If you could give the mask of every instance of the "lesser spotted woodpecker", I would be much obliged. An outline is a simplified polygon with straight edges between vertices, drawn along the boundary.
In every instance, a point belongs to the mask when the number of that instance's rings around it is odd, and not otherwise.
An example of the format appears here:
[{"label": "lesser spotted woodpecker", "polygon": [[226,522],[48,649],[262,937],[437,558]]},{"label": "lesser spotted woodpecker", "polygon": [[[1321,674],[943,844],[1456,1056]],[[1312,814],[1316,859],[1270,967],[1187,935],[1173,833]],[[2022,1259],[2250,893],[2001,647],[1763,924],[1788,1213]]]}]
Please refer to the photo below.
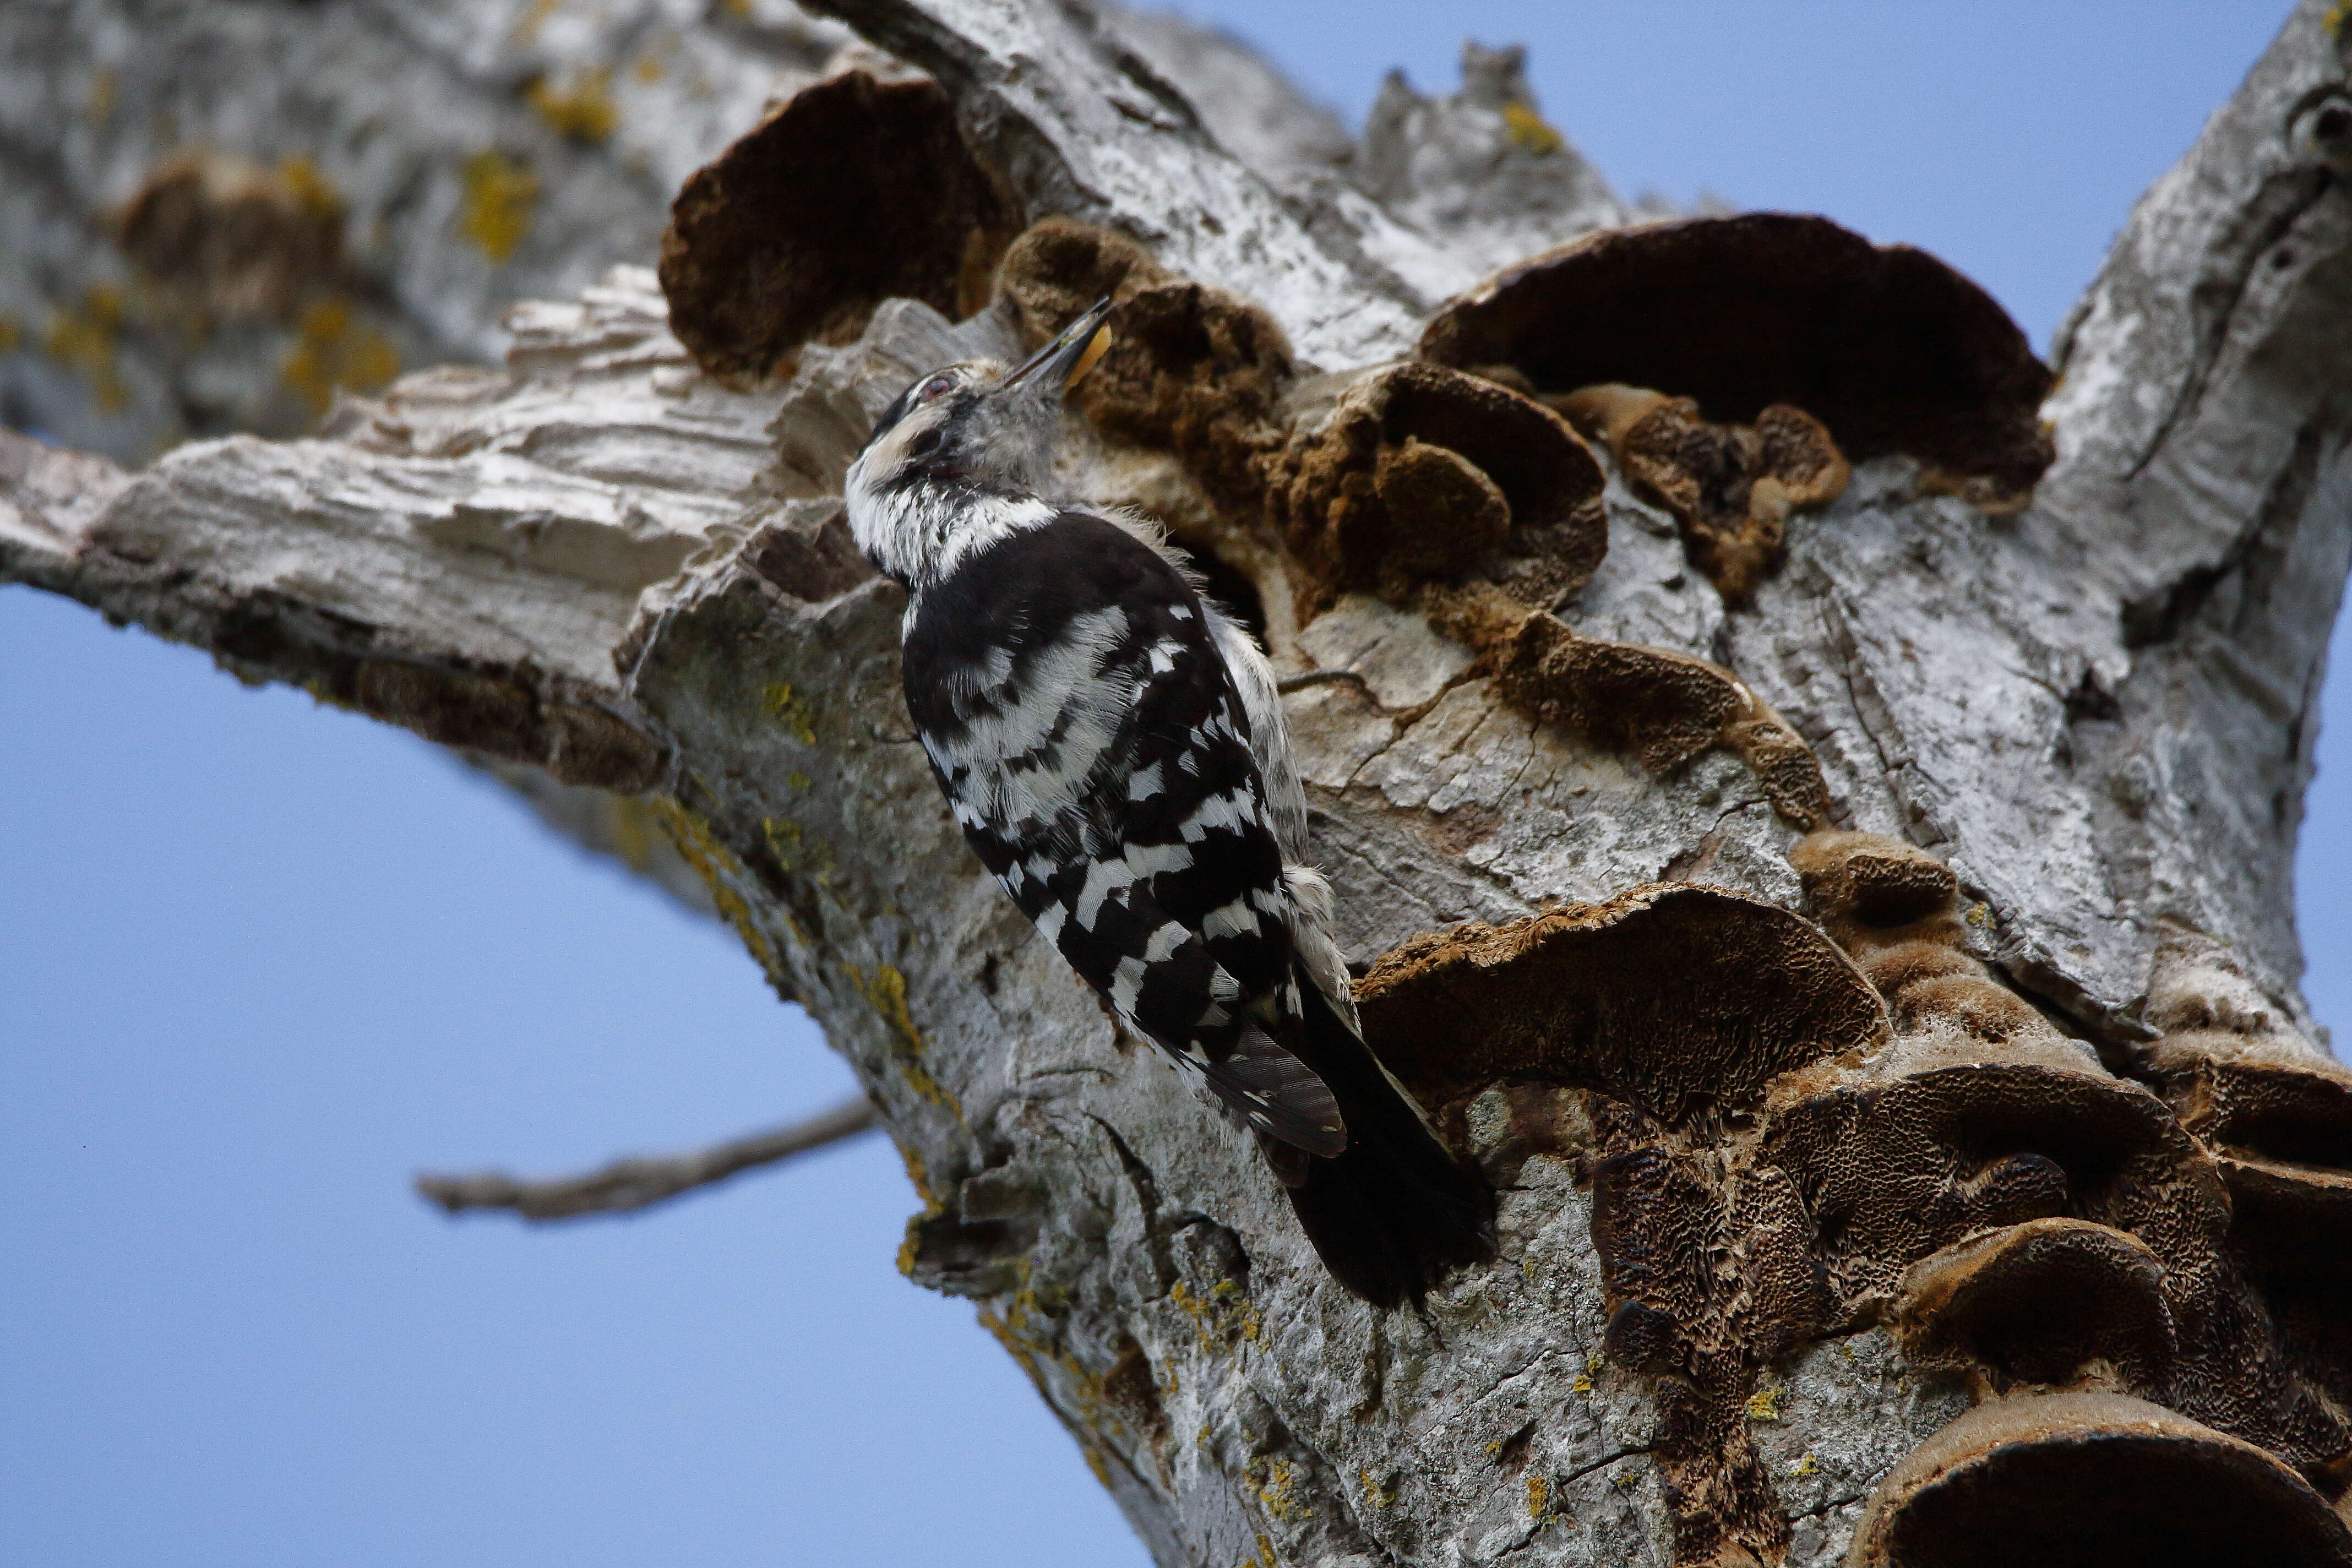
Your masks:
[{"label": "lesser spotted woodpecker", "polygon": [[1306,805],[1274,679],[1259,649],[1139,519],[1050,498],[1063,396],[1108,342],[1106,300],[1015,370],[988,360],[951,364],[918,379],[882,415],[846,478],[848,525],[867,559],[908,591],[901,672],[910,715],[953,816],[988,870],[1129,1029],[1166,1051],[1255,1134],[1318,1254],[1343,1286],[1382,1306],[1419,1298],[1445,1268],[1491,1253],[1492,1192],[1437,1142],[1421,1110],[1362,1042],[1340,952],[1329,931],[1329,885],[1305,862]]}]

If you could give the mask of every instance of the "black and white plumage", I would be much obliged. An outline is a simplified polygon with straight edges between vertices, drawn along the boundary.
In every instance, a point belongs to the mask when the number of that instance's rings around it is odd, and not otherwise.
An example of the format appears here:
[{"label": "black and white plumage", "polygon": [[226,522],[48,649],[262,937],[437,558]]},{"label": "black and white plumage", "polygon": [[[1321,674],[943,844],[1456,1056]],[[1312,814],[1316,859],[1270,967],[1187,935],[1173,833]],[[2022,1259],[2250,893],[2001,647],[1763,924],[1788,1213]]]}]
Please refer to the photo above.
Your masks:
[{"label": "black and white plumage", "polygon": [[1412,1101],[1363,1045],[1328,915],[1328,884],[1305,862],[1305,803],[1271,673],[1253,644],[1135,520],[1045,500],[1064,389],[1092,363],[1108,301],[1014,372],[986,361],[949,366],[918,381],[884,413],[845,485],[852,533],[877,567],[908,589],[902,671],[910,714],[957,821],[990,872],[1129,1029],[1160,1046],[1255,1133],[1318,1251],[1343,1285],[1383,1306],[1419,1295],[1445,1268],[1491,1251],[1491,1194],[1438,1143]]}]

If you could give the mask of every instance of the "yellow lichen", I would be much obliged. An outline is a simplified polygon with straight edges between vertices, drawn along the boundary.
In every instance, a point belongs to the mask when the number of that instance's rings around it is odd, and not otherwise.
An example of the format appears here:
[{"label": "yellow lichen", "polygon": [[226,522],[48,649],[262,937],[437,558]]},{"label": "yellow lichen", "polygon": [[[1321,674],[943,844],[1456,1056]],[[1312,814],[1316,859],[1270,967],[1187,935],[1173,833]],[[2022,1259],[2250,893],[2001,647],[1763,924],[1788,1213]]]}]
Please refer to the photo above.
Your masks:
[{"label": "yellow lichen", "polygon": [[1384,1482],[1376,1480],[1369,1469],[1361,1469],[1360,1475],[1367,1500],[1375,1508],[1384,1509],[1394,1503],[1399,1489],[1392,1480]]},{"label": "yellow lichen", "polygon": [[1549,1499],[1549,1488],[1547,1479],[1539,1474],[1531,1473],[1526,1479],[1528,1513],[1531,1520],[1542,1521],[1546,1515]]},{"label": "yellow lichen", "polygon": [[919,1152],[908,1149],[902,1151],[902,1160],[911,1183],[924,1204],[926,1215],[932,1215],[944,1212],[944,1204],[933,1189],[929,1177],[927,1164]]},{"label": "yellow lichen", "polygon": [[805,791],[811,787],[813,782],[809,774],[797,771],[793,771],[786,773],[785,780],[788,788],[796,791]]},{"label": "yellow lichen", "polygon": [[1043,1394],[1046,1386],[1034,1350],[1006,1321],[984,1306],[977,1313],[978,1321],[1007,1351],[1031,1377],[1034,1384]]},{"label": "yellow lichen", "polygon": [[1254,1458],[1244,1468],[1244,1477],[1253,1485],[1261,1504],[1268,1516],[1278,1521],[1288,1522],[1300,1510],[1294,1497],[1294,1468],[1286,1460]]},{"label": "yellow lichen", "polygon": [[310,157],[297,153],[280,161],[277,171],[278,182],[293,198],[299,210],[306,216],[322,221],[339,220],[345,210],[341,195]]},{"label": "yellow lichen", "polygon": [[752,920],[750,906],[730,880],[746,876],[739,860],[717,840],[707,824],[673,800],[661,799],[654,806],[683,858],[703,880],[720,915],[726,919],[765,973],[775,977],[781,972],[772,948]]},{"label": "yellow lichen", "polygon": [[1967,923],[1972,927],[1981,929],[1989,927],[1993,923],[1993,916],[1989,905],[1979,903],[1969,909],[1965,917]]},{"label": "yellow lichen", "polygon": [[21,324],[13,317],[0,313],[0,354],[14,353],[20,345],[22,339]]},{"label": "yellow lichen", "polygon": [[462,166],[463,199],[459,221],[461,233],[497,265],[509,260],[528,233],[540,188],[535,173],[492,147],[470,154]]},{"label": "yellow lichen", "polygon": [[88,95],[87,107],[90,119],[102,121],[111,116],[119,97],[119,78],[111,68],[100,67],[92,75]]},{"label": "yellow lichen", "polygon": [[1181,1280],[1171,1287],[1169,1299],[1192,1320],[1202,1350],[1231,1349],[1240,1341],[1257,1342],[1263,1333],[1262,1319],[1236,1282],[1229,1279],[1220,1280],[1204,1297]]},{"label": "yellow lichen", "polygon": [[389,383],[399,373],[399,354],[388,339],[356,316],[344,301],[331,299],[313,301],[303,309],[294,346],[280,368],[280,380],[300,396],[314,417],[326,412],[338,387],[362,393],[374,392]]},{"label": "yellow lichen", "polygon": [[129,396],[116,361],[116,339],[123,316],[123,292],[117,285],[102,284],[87,288],[79,305],[55,315],[44,340],[44,350],[51,359],[79,372],[89,381],[95,404],[101,413],[117,414],[128,405]]},{"label": "yellow lichen", "polygon": [[1100,1484],[1108,1490],[1113,1489],[1113,1484],[1108,1467],[1098,1450],[1092,1445],[1082,1445],[1082,1452],[1090,1470]]},{"label": "yellow lichen", "polygon": [[1507,136],[1513,143],[1537,155],[1547,155],[1559,152],[1565,144],[1561,133],[1546,122],[1533,107],[1524,102],[1513,101],[1504,105],[1503,112]]},{"label": "yellow lichen", "polygon": [[2352,0],[2336,0],[2323,16],[2323,24],[2338,41],[2344,40],[2348,30],[2352,30]]},{"label": "yellow lichen", "polygon": [[814,710],[805,700],[797,696],[790,683],[778,682],[768,686],[762,693],[762,707],[770,716],[785,723],[804,744],[815,744],[816,738],[814,728]]},{"label": "yellow lichen", "polygon": [[901,1048],[894,1061],[909,1088],[924,1101],[947,1110],[961,1121],[961,1100],[929,1071],[922,1059],[927,1041],[910,1016],[904,974],[893,966],[880,964],[869,977],[856,965],[844,964],[843,969],[854,987],[891,1030]]},{"label": "yellow lichen", "polygon": [[909,1053],[921,1054],[927,1041],[911,1018],[904,973],[887,964],[878,966],[869,980],[855,966],[845,965],[845,969],[872,1007],[892,1029],[901,1044]]},{"label": "yellow lichen", "polygon": [[921,1062],[901,1060],[897,1064],[902,1076],[918,1097],[931,1104],[950,1110],[961,1120],[961,1103],[954,1095],[936,1079]]},{"label": "yellow lichen", "polygon": [[604,142],[616,128],[618,116],[611,96],[611,71],[600,67],[575,73],[560,85],[544,75],[532,82],[526,94],[529,102],[545,122],[564,137],[591,145]]},{"label": "yellow lichen", "polygon": [[664,74],[666,67],[660,56],[649,52],[637,58],[633,68],[633,74],[641,84],[650,86],[658,82]]},{"label": "yellow lichen", "polygon": [[1749,1419],[1760,1422],[1776,1422],[1780,1418],[1785,1392],[1783,1386],[1776,1383],[1767,1382],[1760,1385],[1747,1402],[1746,1412]]},{"label": "yellow lichen", "polygon": [[806,840],[801,825],[787,819],[762,818],[762,836],[778,868],[785,873],[810,872],[820,887],[829,887],[835,862],[831,846],[823,840]]},{"label": "yellow lichen", "polygon": [[1818,1473],[1821,1468],[1814,1455],[1810,1450],[1791,1464],[1791,1474],[1796,1477],[1808,1477]]}]

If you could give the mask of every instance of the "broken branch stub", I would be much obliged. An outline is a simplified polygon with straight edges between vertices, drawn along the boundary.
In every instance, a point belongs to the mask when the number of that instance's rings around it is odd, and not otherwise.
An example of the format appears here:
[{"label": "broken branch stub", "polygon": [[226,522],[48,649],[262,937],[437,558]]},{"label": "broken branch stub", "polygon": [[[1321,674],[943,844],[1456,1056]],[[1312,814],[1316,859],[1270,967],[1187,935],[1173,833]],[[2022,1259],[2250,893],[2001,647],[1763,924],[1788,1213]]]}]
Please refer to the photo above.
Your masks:
[{"label": "broken branch stub", "polygon": [[1507,364],[1548,395],[1612,383],[1693,398],[1710,419],[1753,425],[1770,405],[1789,404],[1822,422],[1848,458],[1858,460],[1895,452],[1916,457],[1972,503],[1995,510],[2022,506],[2054,454],[2038,414],[2052,378],[1998,302],[1946,263],[1907,246],[1879,247],[1822,217],[1752,213],[1603,231],[1508,268],[1439,310],[1420,340],[1423,357],[1467,369]]},{"label": "broken branch stub", "polygon": [[761,124],[687,180],[675,200],[661,247],[659,275],[675,333],[706,372],[738,385],[789,374],[803,343],[839,344],[855,340],[881,300],[896,297],[918,299],[953,320],[985,304],[993,268],[1020,225],[1013,198],[962,142],[948,95],[928,78],[884,81],[853,69],[803,89]]}]

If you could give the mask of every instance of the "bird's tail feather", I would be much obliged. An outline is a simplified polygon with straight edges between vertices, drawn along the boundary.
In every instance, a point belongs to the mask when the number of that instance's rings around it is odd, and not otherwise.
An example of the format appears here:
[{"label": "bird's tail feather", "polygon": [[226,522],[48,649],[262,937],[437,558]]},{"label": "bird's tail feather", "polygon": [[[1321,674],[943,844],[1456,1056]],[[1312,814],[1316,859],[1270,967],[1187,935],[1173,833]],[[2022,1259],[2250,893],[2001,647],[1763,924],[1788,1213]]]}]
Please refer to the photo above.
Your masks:
[{"label": "bird's tail feather", "polygon": [[1332,1275],[1349,1290],[1382,1308],[1418,1299],[1451,1268],[1491,1258],[1494,1249],[1494,1193],[1483,1178],[1456,1160],[1433,1134],[1419,1110],[1315,984],[1301,984],[1306,1026],[1291,1048],[1329,1087],[1349,1131],[1348,1147],[1335,1157],[1322,1158],[1288,1149],[1275,1163],[1299,1222]]}]

